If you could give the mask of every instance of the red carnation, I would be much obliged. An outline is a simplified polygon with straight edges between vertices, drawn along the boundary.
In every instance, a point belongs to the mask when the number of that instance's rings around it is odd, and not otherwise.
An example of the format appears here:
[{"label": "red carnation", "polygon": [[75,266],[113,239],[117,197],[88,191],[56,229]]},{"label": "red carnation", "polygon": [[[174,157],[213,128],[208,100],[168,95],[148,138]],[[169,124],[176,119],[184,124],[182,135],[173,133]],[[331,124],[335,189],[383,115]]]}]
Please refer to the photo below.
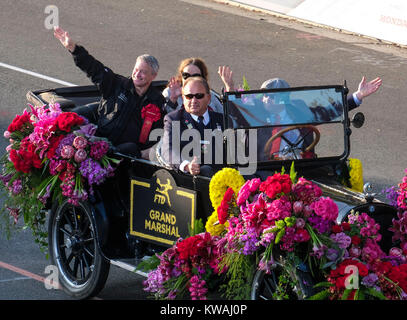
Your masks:
[{"label": "red carnation", "polygon": [[334,233],[338,233],[342,232],[342,229],[340,225],[336,225],[336,224],[332,226],[332,232]]},{"label": "red carnation", "polygon": [[57,117],[56,122],[60,130],[67,132],[71,132],[72,127],[78,126],[84,123],[84,119],[77,114],[73,112],[63,112]]},{"label": "red carnation", "polygon": [[262,182],[259,188],[259,190],[266,193],[269,198],[274,199],[278,194],[283,193],[287,194],[291,191],[292,183],[290,176],[286,174],[281,175],[280,173],[277,173],[272,176],[270,176],[265,180],[267,181]]},{"label": "red carnation", "polygon": [[361,240],[361,238],[355,235],[351,237],[351,243],[357,246],[358,245],[360,244]]},{"label": "red carnation", "polygon": [[8,127],[7,131],[8,131],[11,133],[15,131],[20,131],[25,124],[31,124],[30,116],[31,116],[25,109],[22,115],[16,115],[12,122]]},{"label": "red carnation", "polygon": [[343,222],[342,221],[341,226],[344,231],[350,231],[351,229],[351,227],[349,223],[347,222]]}]

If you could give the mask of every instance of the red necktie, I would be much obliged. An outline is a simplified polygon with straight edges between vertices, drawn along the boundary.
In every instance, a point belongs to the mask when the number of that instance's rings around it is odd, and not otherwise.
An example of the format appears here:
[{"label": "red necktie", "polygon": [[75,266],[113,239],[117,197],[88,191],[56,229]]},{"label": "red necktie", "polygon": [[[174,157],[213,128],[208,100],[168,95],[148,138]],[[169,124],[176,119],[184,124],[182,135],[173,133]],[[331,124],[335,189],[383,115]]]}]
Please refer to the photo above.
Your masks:
[{"label": "red necktie", "polygon": [[[280,151],[281,137],[278,137],[273,141],[270,153],[270,156],[275,157],[276,157],[276,154]],[[272,131],[272,136],[273,136],[278,133],[281,129],[281,127],[274,127]],[[277,115],[275,117],[275,123],[273,124],[277,125],[280,124],[280,117],[281,116]]]}]

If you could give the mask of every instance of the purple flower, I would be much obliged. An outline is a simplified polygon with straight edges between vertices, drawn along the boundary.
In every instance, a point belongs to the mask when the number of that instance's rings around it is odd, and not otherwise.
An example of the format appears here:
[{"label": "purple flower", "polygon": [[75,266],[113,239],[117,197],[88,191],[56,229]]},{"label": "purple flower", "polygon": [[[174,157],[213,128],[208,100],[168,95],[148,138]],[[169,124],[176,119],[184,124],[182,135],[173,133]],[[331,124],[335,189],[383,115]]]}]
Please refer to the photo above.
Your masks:
[{"label": "purple flower", "polygon": [[95,135],[97,127],[93,124],[89,123],[89,124],[81,126],[77,133],[82,134],[86,137],[88,138]]},{"label": "purple flower", "polygon": [[56,152],[57,155],[60,155],[63,147],[67,145],[72,146],[73,142],[74,138],[75,140],[75,135],[73,134],[68,134],[62,139],[61,140],[58,147],[57,147],[55,152]]},{"label": "purple flower", "polygon": [[22,183],[21,179],[17,179],[13,181],[12,188],[12,193],[15,195],[19,194],[22,190]]},{"label": "purple flower", "polygon": [[312,216],[308,218],[308,221],[312,227],[318,231],[320,235],[321,234],[326,233],[331,230],[331,228],[332,222],[324,219],[322,217],[318,216]]},{"label": "purple flower", "polygon": [[326,253],[326,256],[329,261],[334,261],[338,258],[339,254],[338,256],[338,251],[332,248],[329,248]]},{"label": "purple flower", "polygon": [[339,248],[344,249],[348,248],[350,246],[351,242],[351,237],[347,236],[345,233],[341,232],[336,234],[331,234],[330,238],[335,242],[338,244]]},{"label": "purple flower", "polygon": [[376,283],[378,280],[378,276],[374,273],[369,273],[367,276],[363,277],[362,281],[363,282],[361,283],[367,287],[374,287]]}]

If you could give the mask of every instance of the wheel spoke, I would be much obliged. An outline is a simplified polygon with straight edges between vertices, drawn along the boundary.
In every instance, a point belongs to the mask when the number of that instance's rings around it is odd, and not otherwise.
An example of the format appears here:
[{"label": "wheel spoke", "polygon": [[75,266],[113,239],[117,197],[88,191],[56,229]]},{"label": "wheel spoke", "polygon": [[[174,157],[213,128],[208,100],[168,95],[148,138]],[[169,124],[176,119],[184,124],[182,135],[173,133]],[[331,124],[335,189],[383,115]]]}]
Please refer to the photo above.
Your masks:
[{"label": "wheel spoke", "polygon": [[65,229],[64,227],[60,227],[59,230],[63,232],[65,235],[69,237],[72,236],[72,233]]},{"label": "wheel spoke", "polygon": [[67,264],[70,264],[71,261],[74,256],[75,255],[71,252],[66,261]]},{"label": "wheel spoke", "polygon": [[74,265],[73,272],[73,276],[76,277],[78,271],[78,267],[79,263],[78,259],[75,255]]}]

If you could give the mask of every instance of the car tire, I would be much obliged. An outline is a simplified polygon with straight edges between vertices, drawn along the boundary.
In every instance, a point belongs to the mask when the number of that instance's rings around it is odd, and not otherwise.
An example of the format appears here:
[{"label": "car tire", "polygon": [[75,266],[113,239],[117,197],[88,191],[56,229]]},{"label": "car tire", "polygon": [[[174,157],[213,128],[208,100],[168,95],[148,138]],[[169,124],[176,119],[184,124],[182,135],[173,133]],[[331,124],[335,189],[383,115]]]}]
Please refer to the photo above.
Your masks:
[{"label": "car tire", "polygon": [[59,286],[69,295],[76,299],[86,299],[96,295],[102,290],[106,282],[110,267],[110,262],[101,254],[97,240],[96,225],[91,209],[88,203],[80,202],[76,207],[65,200],[51,211],[48,230],[49,252],[51,261],[57,267],[58,273]]}]

